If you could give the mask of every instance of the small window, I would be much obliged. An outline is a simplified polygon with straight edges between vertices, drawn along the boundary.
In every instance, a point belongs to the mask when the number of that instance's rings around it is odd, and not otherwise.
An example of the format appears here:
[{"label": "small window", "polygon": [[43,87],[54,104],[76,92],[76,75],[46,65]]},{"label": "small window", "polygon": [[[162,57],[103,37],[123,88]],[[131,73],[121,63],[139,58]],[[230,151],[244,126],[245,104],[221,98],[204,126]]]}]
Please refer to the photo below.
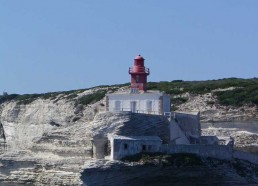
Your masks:
[{"label": "small window", "polygon": [[151,151],[152,147],[150,144],[148,147],[148,151]]},{"label": "small window", "polygon": [[132,101],[130,102],[131,112],[135,113],[137,109],[136,108],[136,101]]},{"label": "small window", "polygon": [[152,110],[152,101],[148,101],[147,100],[146,105],[147,112],[151,112]]},{"label": "small window", "polygon": [[142,151],[146,151],[146,145],[142,145]]},{"label": "small window", "polygon": [[136,83],[139,83],[139,79],[140,79],[138,74],[137,76],[136,74]]},{"label": "small window", "polygon": [[115,111],[121,111],[121,101],[115,101]]},{"label": "small window", "polygon": [[124,144],[124,149],[127,150],[128,148],[128,144]]}]

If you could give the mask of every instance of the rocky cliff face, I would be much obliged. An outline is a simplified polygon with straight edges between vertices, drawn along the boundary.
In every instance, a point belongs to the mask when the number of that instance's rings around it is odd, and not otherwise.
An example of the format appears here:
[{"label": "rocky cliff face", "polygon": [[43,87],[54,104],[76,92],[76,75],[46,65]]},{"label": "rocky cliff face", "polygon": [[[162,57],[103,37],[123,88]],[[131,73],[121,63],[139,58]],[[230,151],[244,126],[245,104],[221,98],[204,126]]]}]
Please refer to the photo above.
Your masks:
[{"label": "rocky cliff face", "polygon": [[[102,113],[105,109],[105,100],[95,101],[86,104],[81,100],[87,96],[99,91],[107,92],[112,91],[114,87],[102,87],[66,94],[60,93],[54,97],[44,98],[38,98],[26,104],[22,103],[17,100],[6,101],[0,104],[0,135],[1,139],[0,172],[0,182],[5,183],[26,184],[37,185],[75,185],[82,184],[80,177],[80,172],[84,167],[84,163],[90,161],[90,157],[92,152],[91,138],[96,135],[106,136],[108,132],[123,135],[157,135],[166,141],[168,137],[167,122],[163,117],[157,116],[147,116],[143,114],[134,114],[125,112],[121,113]],[[213,121],[256,118],[256,108],[252,107],[231,108],[218,105],[215,98],[208,94],[206,95],[189,95],[189,101],[178,106],[178,110],[186,111],[201,110],[202,121]],[[210,99],[215,101],[214,105],[209,104]]]},{"label": "rocky cliff face", "polygon": [[104,89],[108,91],[108,87],[88,90],[82,92],[72,99],[66,99],[67,95],[60,100],[61,94],[54,99],[43,99],[39,98],[28,104],[20,104],[16,101],[8,101],[1,104],[0,109],[1,135],[5,140],[6,143],[2,143],[2,153],[0,156],[0,181],[7,183],[22,183],[60,185],[77,185],[81,183],[79,178],[84,162],[91,158],[92,149],[91,140],[95,135],[107,136],[108,132],[123,135],[157,135],[168,141],[169,135],[167,128],[169,122],[161,116],[149,116],[142,114],[135,114],[128,112],[115,113],[101,112],[105,110],[105,103],[104,99],[88,105],[78,104],[78,100],[82,97]]},{"label": "rocky cliff face", "polygon": [[[200,111],[201,121],[202,122],[212,122],[233,121],[258,120],[257,107],[256,105],[244,105],[239,107],[220,105],[215,95],[211,93],[203,94],[202,95],[198,94],[192,94],[186,93],[181,95],[175,96],[178,97],[186,98],[187,100],[186,102],[178,105],[176,105],[176,111],[185,111],[183,112],[192,111]],[[172,105],[173,103],[173,98],[172,100]]]},{"label": "rocky cliff face", "polygon": [[[89,134],[92,132],[87,129],[97,112],[104,109],[101,101],[88,105],[78,104],[78,100],[84,96],[90,95],[95,92],[100,90],[104,90],[108,91],[108,88],[100,88],[96,89],[92,89],[77,93],[67,94],[60,94],[53,98],[45,99],[39,98],[28,104],[22,104],[14,100],[5,102],[0,105],[0,117],[2,138],[5,137],[6,141],[2,145],[2,149],[0,173],[1,182],[23,183],[60,185],[77,185],[80,183],[79,174],[81,166],[83,165],[91,150]],[[73,99],[67,98],[72,96]]]},{"label": "rocky cliff face", "polygon": [[[230,162],[210,158],[194,159],[187,157],[184,161],[184,157],[166,157],[166,154],[163,159],[161,154],[151,160],[148,156],[148,161],[147,163],[141,160],[140,162],[124,162],[96,161],[88,161],[85,165],[85,169],[82,173],[81,179],[85,185],[92,186],[103,186],[107,185],[118,186],[123,185],[127,186],[134,185],[136,186],[147,185],[157,186],[170,185],[233,185],[231,186],[240,185],[257,185],[257,166],[251,164],[247,162],[236,159]],[[180,156],[184,156],[184,154],[179,154]]]}]

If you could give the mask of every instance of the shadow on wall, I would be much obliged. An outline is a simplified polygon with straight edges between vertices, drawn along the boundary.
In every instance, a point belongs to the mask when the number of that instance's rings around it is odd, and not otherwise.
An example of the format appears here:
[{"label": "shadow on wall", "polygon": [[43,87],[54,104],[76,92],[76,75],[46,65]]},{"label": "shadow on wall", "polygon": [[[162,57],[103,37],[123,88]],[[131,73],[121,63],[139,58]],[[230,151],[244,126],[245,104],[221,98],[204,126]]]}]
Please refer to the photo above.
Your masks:
[{"label": "shadow on wall", "polygon": [[0,123],[0,153],[6,150],[7,150],[7,146],[6,141],[5,131],[1,122]]},{"label": "shadow on wall", "polygon": [[126,136],[158,136],[163,142],[164,143],[169,143],[170,139],[169,127],[169,123],[170,123],[167,118],[161,115],[152,115],[136,113],[131,113],[130,115],[130,119],[129,121],[124,123],[123,127],[120,128],[118,132],[114,133],[117,135]]}]

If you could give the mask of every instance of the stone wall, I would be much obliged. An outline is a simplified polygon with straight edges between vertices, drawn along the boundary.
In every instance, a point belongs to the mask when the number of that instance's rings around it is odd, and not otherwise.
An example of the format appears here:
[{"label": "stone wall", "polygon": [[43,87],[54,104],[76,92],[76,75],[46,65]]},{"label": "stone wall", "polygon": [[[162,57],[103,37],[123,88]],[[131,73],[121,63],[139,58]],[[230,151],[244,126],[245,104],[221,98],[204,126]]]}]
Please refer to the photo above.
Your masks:
[{"label": "stone wall", "polygon": [[177,153],[190,153],[197,154],[204,157],[210,157],[219,159],[228,160],[232,159],[233,155],[233,147],[230,145],[162,145],[161,148],[161,152],[170,154]]},{"label": "stone wall", "polygon": [[251,163],[256,164],[258,164],[258,158],[257,154],[253,154],[246,152],[238,151],[234,151],[233,156],[235,158],[248,161]]},{"label": "stone wall", "polygon": [[111,160],[118,160],[124,157],[140,153],[141,152],[159,152],[160,148],[162,142],[160,138],[156,136],[134,136],[130,137],[118,136],[112,136],[110,137],[111,149]]},{"label": "stone wall", "polygon": [[173,112],[171,113],[180,128],[185,134],[188,138],[192,137],[199,138],[201,135],[200,116],[200,113],[198,112],[187,113],[183,112]]}]

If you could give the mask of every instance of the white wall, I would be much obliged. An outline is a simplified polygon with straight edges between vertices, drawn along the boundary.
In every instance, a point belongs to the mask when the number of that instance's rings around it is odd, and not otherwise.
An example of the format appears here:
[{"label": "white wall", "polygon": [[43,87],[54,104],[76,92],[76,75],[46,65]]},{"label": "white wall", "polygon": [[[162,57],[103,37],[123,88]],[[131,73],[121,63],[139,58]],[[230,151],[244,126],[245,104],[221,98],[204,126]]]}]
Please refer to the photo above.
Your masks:
[{"label": "white wall", "polygon": [[188,138],[191,136],[194,137],[198,138],[201,136],[201,132],[200,119],[199,112],[192,113],[174,112],[173,111],[172,116],[174,115],[175,117],[176,122],[177,120],[178,125]]},{"label": "white wall", "polygon": [[171,99],[170,95],[164,94],[163,97],[163,113],[162,114],[165,112],[170,112],[171,110]]},{"label": "white wall", "polygon": [[190,144],[190,143],[185,134],[180,128],[178,125],[178,123],[173,119],[172,119],[169,126],[170,134],[170,141],[171,139],[170,143],[173,144],[186,144],[184,145]]},{"label": "white wall", "polygon": [[[109,94],[107,95],[108,99],[108,111],[132,111],[131,106],[131,102],[135,102],[136,104],[136,108],[135,112],[141,113],[158,114],[163,114],[163,112],[170,112],[170,96],[162,93],[144,93],[142,94]],[[151,101],[151,108],[148,108],[147,103]],[[115,106],[119,105],[115,102],[120,101],[120,108]],[[164,103],[161,105],[162,111],[160,108],[160,103]],[[121,110],[119,110],[115,108],[119,108]]]},{"label": "white wall", "polygon": [[[156,139],[150,140],[138,140],[120,139],[116,139],[112,138],[110,139],[111,149],[111,155],[110,159],[113,160],[117,160],[122,159],[122,158],[127,156],[136,154],[141,152],[159,152],[160,150],[161,144],[161,140],[154,140]],[[143,151],[143,145],[145,145],[146,149]],[[127,148],[125,148],[125,144],[127,144]]]},{"label": "white wall", "polygon": [[162,145],[161,148],[161,152],[169,154],[180,153],[191,153],[199,155],[205,157],[210,157],[225,160],[231,160],[233,156],[233,146],[231,145]]}]

